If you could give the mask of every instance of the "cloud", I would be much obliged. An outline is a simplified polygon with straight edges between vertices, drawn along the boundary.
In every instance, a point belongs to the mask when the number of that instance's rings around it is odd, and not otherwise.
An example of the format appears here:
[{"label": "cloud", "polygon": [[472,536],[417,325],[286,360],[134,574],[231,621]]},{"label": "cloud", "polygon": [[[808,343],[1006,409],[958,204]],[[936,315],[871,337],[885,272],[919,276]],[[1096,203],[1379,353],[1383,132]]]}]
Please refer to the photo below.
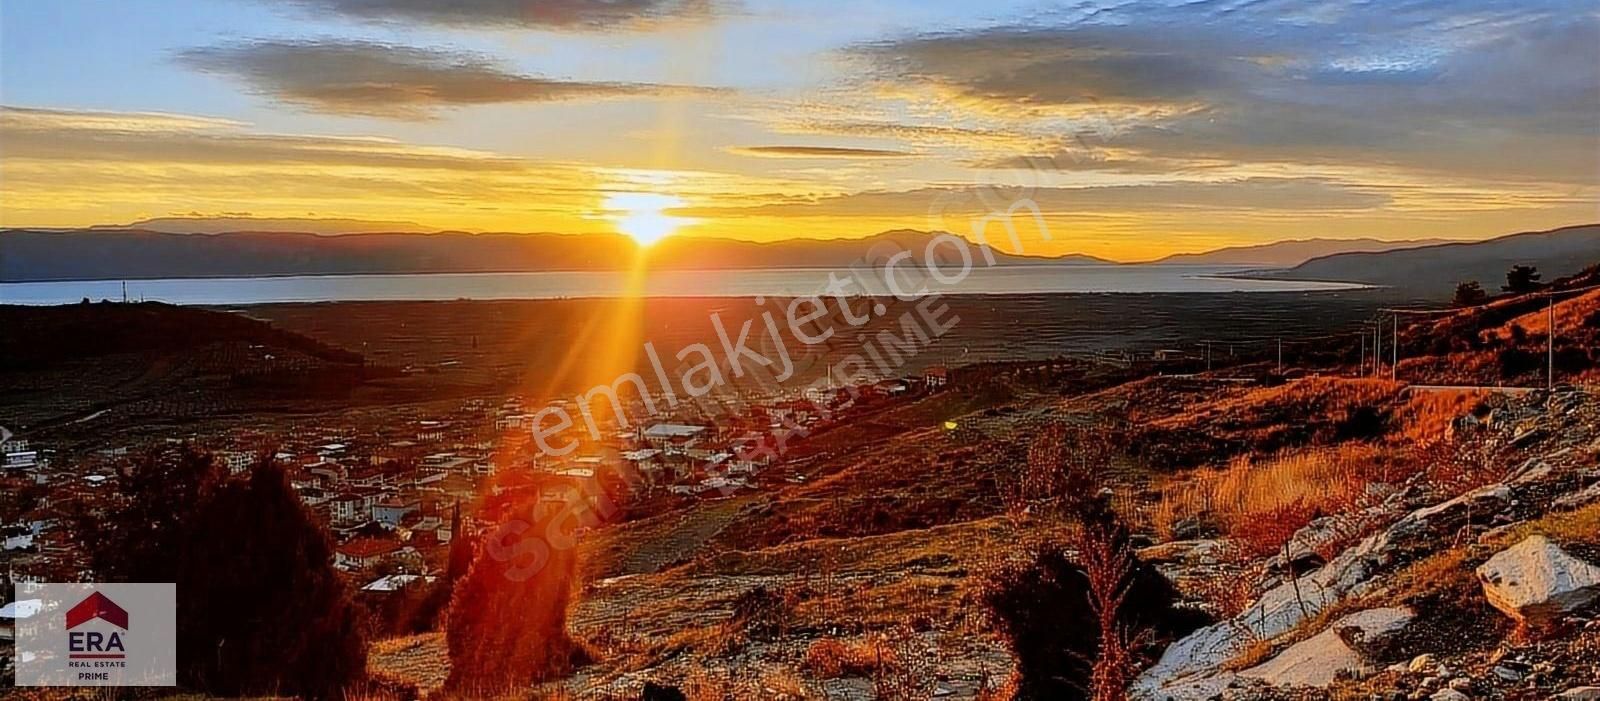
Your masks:
[{"label": "cloud", "polygon": [[1169,211],[1317,211],[1368,210],[1384,207],[1392,198],[1382,191],[1314,178],[1249,178],[1240,180],[1208,182],[1173,182],[1095,187],[1054,187],[1026,188],[999,186],[991,187],[966,185],[936,186],[900,191],[871,191],[823,197],[804,201],[735,208],[686,208],[680,212],[686,216],[811,216],[913,217],[939,213],[949,215],[985,214],[993,209],[990,204],[1032,201],[1048,216],[1093,213]]},{"label": "cloud", "polygon": [[942,88],[960,98],[1009,108],[1114,105],[1185,105],[1203,101],[1209,95],[1245,85],[1263,69],[1255,56],[1218,53],[1213,44],[1184,42],[1173,44],[1155,41],[1140,27],[1090,27],[1070,29],[1000,29],[926,36],[862,46],[856,51],[877,64],[879,74],[890,81]]},{"label": "cloud", "polygon": [[181,115],[77,111],[0,106],[0,177],[7,185],[5,219],[89,223],[132,220],[177,211],[235,211],[245,206],[262,216],[302,216],[311,211],[365,219],[392,219],[396,211],[452,226],[471,227],[487,220],[554,221],[576,231],[583,221],[562,218],[596,204],[600,177],[592,169],[574,164],[541,162],[464,149],[418,145],[382,138],[266,133],[239,122]]},{"label": "cloud", "polygon": [[[1499,178],[1569,185],[1594,183],[1600,170],[1593,156],[1600,142],[1600,69],[1592,48],[1600,42],[1600,15],[1558,0],[1369,3],[1358,0],[1265,0],[1258,2],[1125,3],[1088,12],[1059,14],[1026,27],[993,27],[963,32],[916,35],[855,46],[846,54],[867,63],[869,80],[859,91],[1010,124],[1010,130],[1067,136],[1051,146],[971,159],[984,166],[1177,173],[1232,164],[1376,169],[1484,181]],[[1116,150],[1115,159],[1093,154],[1100,148]]]},{"label": "cloud", "polygon": [[704,22],[725,10],[724,4],[715,0],[292,0],[309,11],[332,13],[367,21],[405,22],[457,27],[502,28],[536,28],[571,31],[641,30],[677,24]]},{"label": "cloud", "polygon": [[548,102],[629,97],[651,97],[716,93],[712,89],[672,85],[562,80],[516,73],[483,56],[370,42],[329,40],[271,40],[182,50],[176,61],[195,70],[239,79],[256,91],[286,103],[317,112],[408,120],[429,119],[440,110],[473,105],[525,102]]},{"label": "cloud", "polygon": [[60,110],[4,106],[0,108],[0,135],[6,145],[4,159],[88,163],[106,162],[182,164],[192,166],[302,166],[437,170],[467,172],[515,171],[525,166],[521,161],[479,151],[409,145],[389,139],[260,133],[239,122],[178,115]]},{"label": "cloud", "polygon": [[741,155],[770,158],[853,158],[866,159],[910,157],[916,155],[909,151],[886,149],[821,146],[795,146],[774,145],[770,146],[738,146],[727,148],[728,152]]}]

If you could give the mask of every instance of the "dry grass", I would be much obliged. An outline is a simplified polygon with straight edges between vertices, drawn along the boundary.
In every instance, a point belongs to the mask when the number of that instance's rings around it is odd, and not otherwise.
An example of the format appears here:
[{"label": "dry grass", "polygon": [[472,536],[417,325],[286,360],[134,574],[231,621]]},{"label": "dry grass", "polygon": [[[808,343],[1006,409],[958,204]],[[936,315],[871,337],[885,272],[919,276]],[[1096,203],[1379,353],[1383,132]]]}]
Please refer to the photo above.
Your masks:
[{"label": "dry grass", "polygon": [[442,687],[448,677],[450,665],[444,636],[441,632],[386,639],[373,643],[369,649],[369,672],[375,680],[414,687],[420,694],[425,696]]},{"label": "dry grass", "polygon": [[1396,417],[1399,428],[1397,432],[1389,437],[1389,441],[1424,445],[1452,438],[1454,422],[1461,417],[1479,410],[1489,393],[1477,390],[1416,392],[1409,395],[1397,411]]},{"label": "dry grass", "polygon": [[1550,514],[1536,520],[1516,526],[1498,534],[1485,544],[1497,547],[1507,547],[1533,535],[1544,535],[1562,544],[1584,548],[1600,548],[1600,503],[1592,503],[1574,510]]},{"label": "dry grass", "polygon": [[[1591,314],[1600,309],[1600,289],[1584,294],[1558,301],[1553,307],[1557,331],[1569,331],[1583,325],[1585,319]],[[1509,339],[1511,326],[1520,326],[1528,336],[1541,338],[1548,334],[1550,309],[1541,308],[1515,318],[1499,328],[1492,330],[1490,335]]]},{"label": "dry grass", "polygon": [[1185,518],[1208,515],[1252,554],[1267,554],[1279,549],[1293,533],[1319,515],[1340,512],[1358,503],[1366,494],[1368,484],[1384,477],[1379,449],[1369,443],[1349,443],[1334,447],[1280,454],[1266,459],[1244,456],[1233,459],[1225,469],[1202,471],[1186,479],[1165,485],[1153,519],[1159,533],[1170,540],[1175,523]]}]

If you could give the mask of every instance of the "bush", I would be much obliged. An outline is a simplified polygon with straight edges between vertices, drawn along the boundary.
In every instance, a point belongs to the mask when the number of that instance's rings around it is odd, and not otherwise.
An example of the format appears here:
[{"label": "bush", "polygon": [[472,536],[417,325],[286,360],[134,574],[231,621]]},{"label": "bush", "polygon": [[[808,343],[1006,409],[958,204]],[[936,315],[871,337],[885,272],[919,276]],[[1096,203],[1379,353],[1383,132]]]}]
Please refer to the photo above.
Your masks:
[{"label": "bush", "polygon": [[818,679],[835,679],[847,677],[870,678],[876,673],[881,653],[879,646],[867,640],[842,641],[835,638],[823,638],[813,642],[807,649],[803,664],[806,671]]},{"label": "bush", "polygon": [[1002,568],[985,580],[980,598],[1017,660],[1016,700],[1025,701],[1119,698],[1138,658],[1156,651],[1160,646],[1209,622],[1204,613],[1175,607],[1181,597],[1164,576],[1132,555],[1127,532],[1104,503],[1089,506],[1082,517],[1081,533],[1071,544],[1046,544],[1035,549],[1023,563]]},{"label": "bush", "polygon": [[[1504,380],[1511,380],[1520,376],[1544,369],[1545,359],[1542,354],[1532,352],[1515,347],[1501,349],[1497,356],[1500,378]],[[1513,329],[1521,327],[1512,326]]]}]

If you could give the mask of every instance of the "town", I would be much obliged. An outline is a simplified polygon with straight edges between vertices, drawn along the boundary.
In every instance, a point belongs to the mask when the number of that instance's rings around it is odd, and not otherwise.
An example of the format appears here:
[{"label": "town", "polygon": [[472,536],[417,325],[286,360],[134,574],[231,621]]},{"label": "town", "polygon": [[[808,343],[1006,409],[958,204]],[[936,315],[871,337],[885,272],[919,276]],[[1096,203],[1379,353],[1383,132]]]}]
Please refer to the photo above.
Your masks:
[{"label": "town", "polygon": [[[364,596],[382,597],[417,583],[431,582],[446,564],[458,528],[480,530],[491,525],[473,518],[482,497],[536,490],[540,518],[560,511],[578,519],[580,532],[611,520],[624,502],[632,515],[646,515],[802,480],[799,474],[781,469],[782,446],[813,431],[946,388],[951,372],[939,365],[912,376],[740,403],[740,413],[701,410],[626,425],[626,416],[644,416],[638,397],[624,415],[601,418],[606,437],[561,457],[551,457],[534,446],[532,404],[520,398],[463,400],[452,410],[430,414],[419,406],[395,407],[380,419],[340,424],[321,418],[285,422],[275,429],[233,429],[164,438],[153,444],[126,443],[82,453],[60,451],[15,435],[0,444],[0,489],[15,497],[0,504],[0,572],[6,597],[18,583],[92,581],[94,576],[66,514],[72,505],[90,507],[118,488],[118,481],[155,449],[182,444],[209,453],[233,475],[242,475],[264,458],[284,467],[300,500],[322,519],[336,544],[334,564]],[[25,602],[15,602],[4,611],[11,619],[26,616]]]}]

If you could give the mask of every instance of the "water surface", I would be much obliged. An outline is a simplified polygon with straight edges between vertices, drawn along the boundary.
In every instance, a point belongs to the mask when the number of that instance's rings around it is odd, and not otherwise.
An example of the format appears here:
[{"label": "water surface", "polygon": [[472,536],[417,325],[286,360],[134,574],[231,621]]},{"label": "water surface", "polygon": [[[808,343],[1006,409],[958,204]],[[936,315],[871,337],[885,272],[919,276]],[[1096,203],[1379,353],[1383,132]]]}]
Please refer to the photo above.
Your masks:
[{"label": "water surface", "polygon": [[[470,273],[301,276],[230,278],[69,281],[0,283],[0,303],[42,305],[75,303],[81,300],[122,299],[124,283],[128,299],[196,305],[226,305],[283,302],[489,300],[617,297],[630,292],[625,272],[580,271],[576,272]],[[957,285],[932,285],[942,293],[988,295],[1073,293],[1185,293],[1349,290],[1363,287],[1355,284],[1218,277],[1246,269],[1238,267],[1149,265],[975,267]],[[654,297],[782,297],[815,294],[828,284],[830,273],[847,278],[846,271],[818,269],[765,269],[700,271],[667,270],[649,272],[641,282],[642,293]],[[958,271],[946,271],[946,278],[956,276]]]}]

